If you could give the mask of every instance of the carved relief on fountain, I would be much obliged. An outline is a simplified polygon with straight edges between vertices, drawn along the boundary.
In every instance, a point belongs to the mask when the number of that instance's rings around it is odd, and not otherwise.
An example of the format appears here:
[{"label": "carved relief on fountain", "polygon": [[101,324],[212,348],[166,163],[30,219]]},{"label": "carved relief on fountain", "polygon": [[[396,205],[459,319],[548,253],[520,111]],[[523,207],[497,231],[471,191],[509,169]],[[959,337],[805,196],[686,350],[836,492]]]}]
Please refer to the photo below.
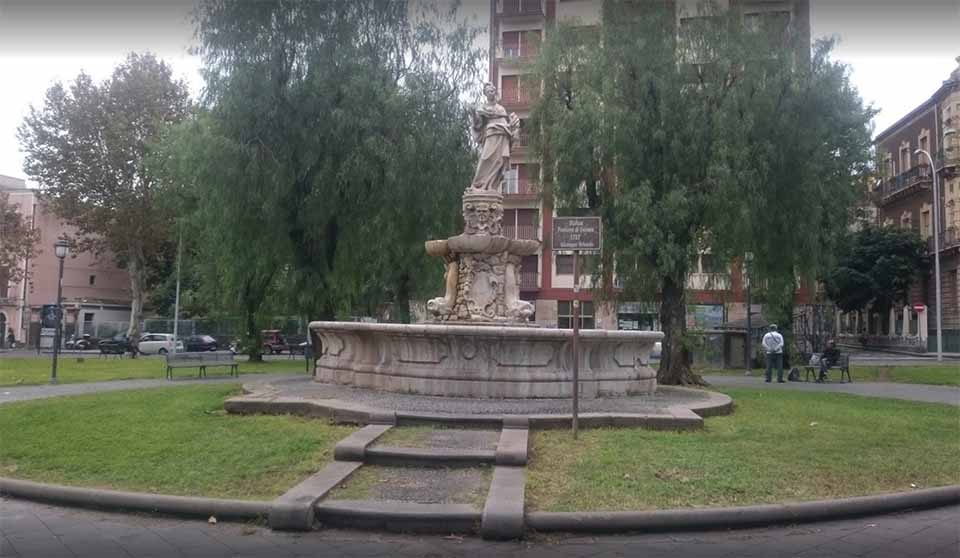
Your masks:
[{"label": "carved relief on fountain", "polygon": [[428,310],[436,321],[456,323],[527,323],[535,310],[532,303],[519,299],[519,282],[522,256],[536,254],[540,246],[539,241],[510,239],[502,235],[502,193],[469,189],[464,193],[462,206],[465,226],[463,234],[443,240],[426,242],[426,249],[429,254],[443,258],[446,268],[445,277],[446,295],[428,301]]}]

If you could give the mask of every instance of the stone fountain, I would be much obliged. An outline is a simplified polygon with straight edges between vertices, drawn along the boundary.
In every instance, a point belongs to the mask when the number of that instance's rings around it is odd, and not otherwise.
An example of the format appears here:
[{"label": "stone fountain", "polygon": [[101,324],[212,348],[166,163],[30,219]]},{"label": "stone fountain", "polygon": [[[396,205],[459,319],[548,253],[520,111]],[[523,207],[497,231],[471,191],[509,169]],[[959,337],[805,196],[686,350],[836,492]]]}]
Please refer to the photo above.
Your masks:
[{"label": "stone fountain", "polygon": [[[496,90],[489,83],[484,87],[488,102],[474,113],[473,131],[482,148],[475,179],[462,195],[464,233],[450,238],[425,242],[426,253],[443,259],[445,267],[445,294],[426,303],[433,320],[422,324],[334,322],[312,322],[309,326],[314,347],[318,347],[315,381],[402,393],[483,398],[552,398],[572,396],[572,330],[537,327],[529,321],[535,310],[531,303],[520,299],[519,284],[522,257],[539,253],[540,241],[511,239],[502,235],[503,197],[499,190],[503,170],[509,167],[509,151],[519,123],[515,114],[508,114],[495,100]],[[653,393],[656,388],[656,374],[647,361],[654,344],[664,336],[661,332],[582,330],[580,334],[580,395],[585,398]]]}]

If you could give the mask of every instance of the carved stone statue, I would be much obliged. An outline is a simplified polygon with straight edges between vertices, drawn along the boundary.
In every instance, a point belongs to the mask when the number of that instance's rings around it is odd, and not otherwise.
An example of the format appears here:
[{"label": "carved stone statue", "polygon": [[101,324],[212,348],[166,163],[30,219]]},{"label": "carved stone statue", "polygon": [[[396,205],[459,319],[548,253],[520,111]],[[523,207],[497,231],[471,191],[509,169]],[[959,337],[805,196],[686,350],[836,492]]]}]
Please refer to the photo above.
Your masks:
[{"label": "carved stone statue", "polygon": [[487,102],[476,108],[472,116],[472,130],[474,139],[482,147],[476,171],[470,189],[485,191],[499,191],[504,172],[509,169],[511,145],[519,130],[519,117],[514,113],[507,113],[504,107],[497,102],[497,89],[492,83],[486,83],[482,89]]}]

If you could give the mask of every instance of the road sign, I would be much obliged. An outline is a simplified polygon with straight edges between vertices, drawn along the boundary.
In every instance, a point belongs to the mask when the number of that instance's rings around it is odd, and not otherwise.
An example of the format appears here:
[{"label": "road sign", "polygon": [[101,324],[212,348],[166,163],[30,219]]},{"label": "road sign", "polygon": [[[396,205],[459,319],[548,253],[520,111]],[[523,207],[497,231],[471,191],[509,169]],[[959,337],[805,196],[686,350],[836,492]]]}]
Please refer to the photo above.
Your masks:
[{"label": "road sign", "polygon": [[553,224],[552,246],[554,251],[599,251],[601,247],[601,217],[554,217]]},{"label": "road sign", "polygon": [[914,304],[913,306],[913,310],[918,313],[920,313],[924,311],[926,307],[924,304]]}]

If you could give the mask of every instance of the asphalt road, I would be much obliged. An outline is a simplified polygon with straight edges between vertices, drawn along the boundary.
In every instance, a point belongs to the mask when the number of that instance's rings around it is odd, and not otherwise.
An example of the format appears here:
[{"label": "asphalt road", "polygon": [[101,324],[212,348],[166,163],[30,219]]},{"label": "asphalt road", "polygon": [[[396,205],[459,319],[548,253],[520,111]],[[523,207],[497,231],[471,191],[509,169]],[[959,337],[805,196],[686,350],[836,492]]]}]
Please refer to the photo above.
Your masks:
[{"label": "asphalt road", "polygon": [[84,557],[88,558],[193,556],[202,557],[342,557],[357,558],[391,557],[432,558],[466,556],[481,558],[520,557],[676,557],[776,557],[955,558],[960,555],[960,506],[894,515],[773,528],[730,531],[590,537],[578,536],[535,536],[526,541],[490,542],[471,537],[393,535],[358,531],[324,530],[300,534],[273,532],[262,526],[224,522],[216,523],[63,508],[10,499],[0,501],[0,556],[29,558]]}]

